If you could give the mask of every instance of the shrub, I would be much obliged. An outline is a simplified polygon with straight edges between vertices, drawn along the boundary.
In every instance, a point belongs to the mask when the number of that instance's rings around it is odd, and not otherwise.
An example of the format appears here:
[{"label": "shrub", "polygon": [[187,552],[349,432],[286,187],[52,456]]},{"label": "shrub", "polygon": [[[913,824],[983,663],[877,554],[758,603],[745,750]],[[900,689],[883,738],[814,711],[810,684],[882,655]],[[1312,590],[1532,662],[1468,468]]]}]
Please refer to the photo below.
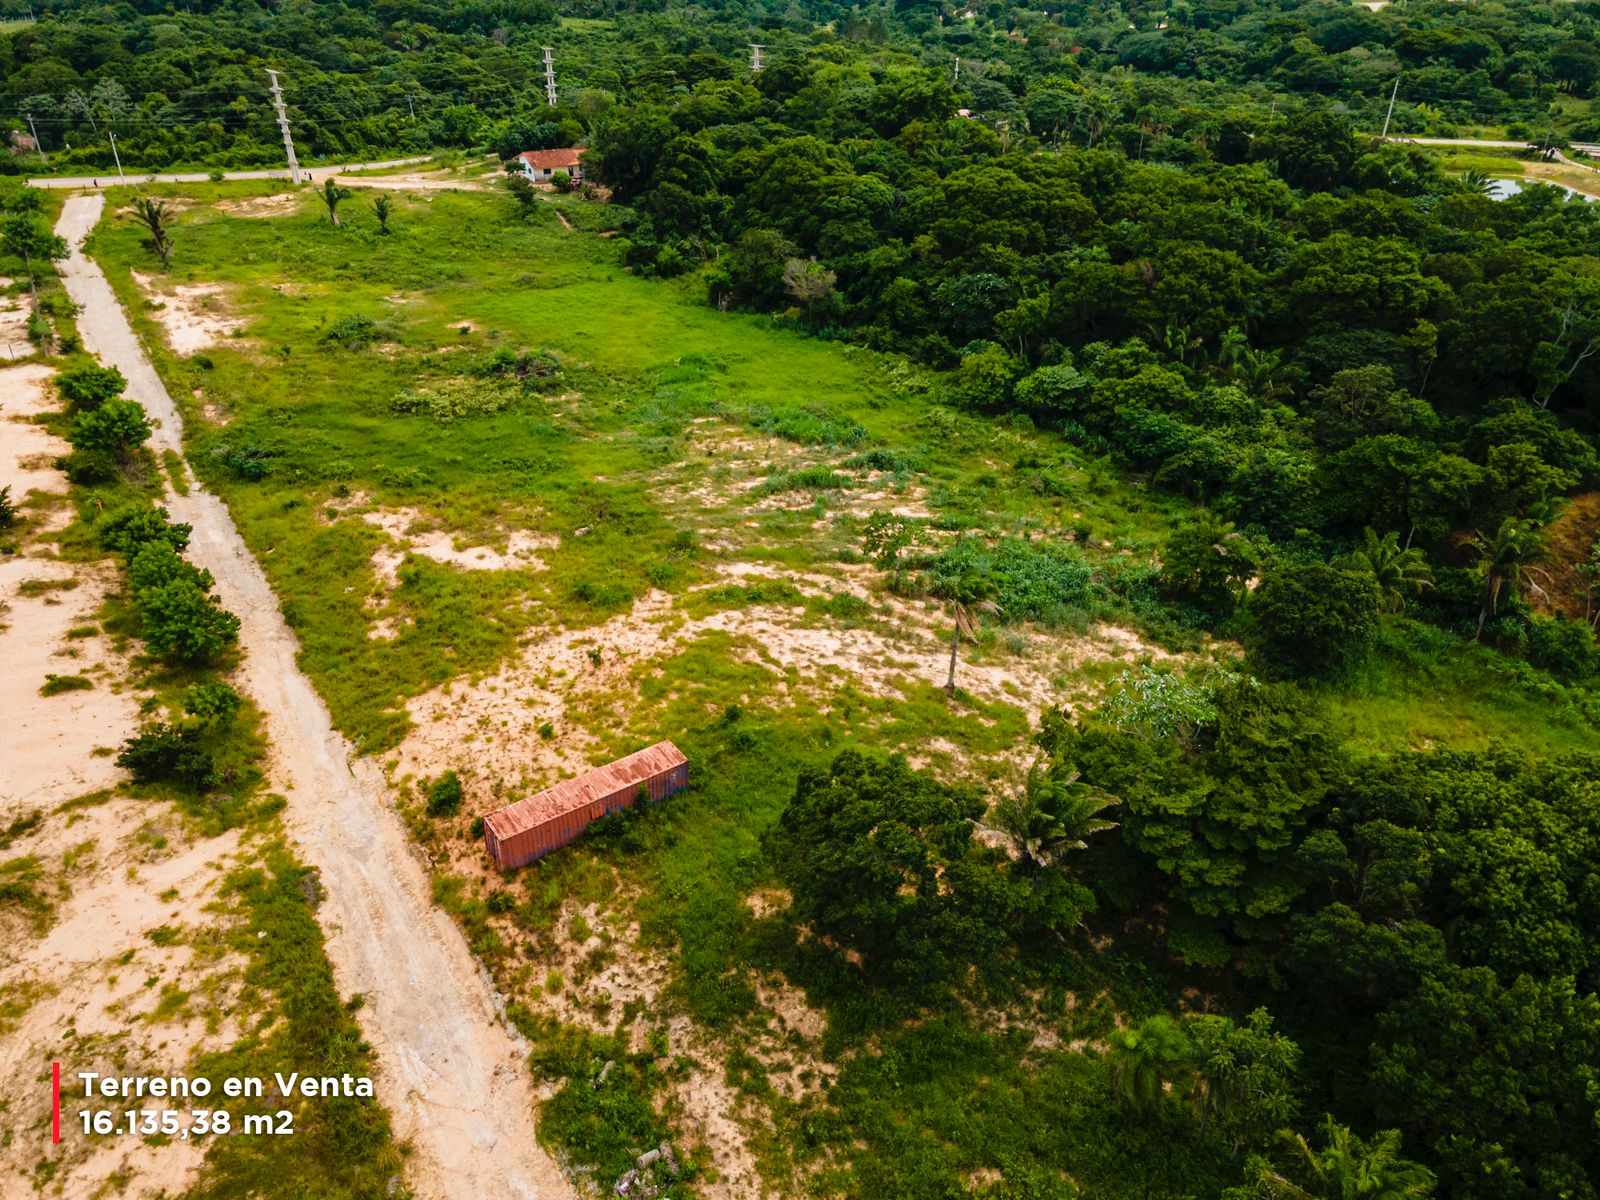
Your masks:
[{"label": "shrub", "polygon": [[453,770],[449,770],[429,787],[427,795],[427,814],[432,817],[446,817],[455,815],[459,810],[463,794],[463,790],[457,773]]},{"label": "shrub", "polygon": [[1072,611],[1092,602],[1094,591],[1092,569],[1074,551],[1052,544],[1005,539],[990,549],[975,537],[959,539],[929,563],[928,570],[937,593],[942,586],[958,580],[982,581],[1009,620],[1037,620],[1051,625],[1066,620]]},{"label": "shrub", "polygon": [[59,463],[71,482],[83,485],[104,483],[116,478],[119,472],[119,463],[116,455],[100,451],[74,450]]},{"label": "shrub", "polygon": [[1162,557],[1161,579],[1164,590],[1171,596],[1219,616],[1230,614],[1245,593],[1246,585],[1255,576],[1260,556],[1253,544],[1230,525],[1203,512],[1177,528],[1168,539]]},{"label": "shrub", "polygon": [[1600,669],[1600,651],[1590,627],[1584,622],[1534,615],[1527,622],[1526,653],[1530,661],[1564,679],[1576,681],[1586,679]]},{"label": "shrub", "polygon": [[11,485],[0,486],[0,529],[10,528],[15,524],[17,513],[16,507],[10,497]]},{"label": "shrub", "polygon": [[257,482],[265,478],[271,471],[271,460],[282,452],[251,444],[238,446],[225,445],[214,448],[211,455],[237,477],[246,481]]},{"label": "shrub", "polygon": [[209,572],[196,568],[181,557],[167,541],[156,540],[146,543],[131,557],[128,569],[129,579],[137,599],[146,589],[160,588],[179,580],[190,582],[208,592],[213,582]]},{"label": "shrub", "polygon": [[348,349],[361,349],[380,341],[391,340],[388,327],[364,315],[351,315],[337,319],[320,337],[322,344],[338,346]]},{"label": "shrub", "polygon": [[74,412],[87,412],[96,410],[105,403],[121,395],[127,386],[127,380],[118,369],[86,365],[62,373],[56,380],[57,387]]},{"label": "shrub", "polygon": [[135,783],[172,781],[198,793],[211,786],[217,778],[212,755],[200,745],[201,731],[196,728],[162,722],[146,727],[125,742],[115,761],[117,765],[131,772]]},{"label": "shrub", "polygon": [[192,527],[186,524],[168,522],[165,508],[154,508],[143,505],[131,505],[114,511],[101,519],[97,526],[99,542],[102,548],[123,554],[131,559],[141,547],[152,541],[162,540],[176,552],[186,549]]},{"label": "shrub", "polygon": [[46,675],[46,682],[39,690],[41,696],[48,697],[70,691],[92,689],[92,681],[80,675],[62,675],[50,673]]},{"label": "shrub", "polygon": [[183,706],[185,713],[195,718],[203,724],[216,727],[226,727],[233,722],[242,704],[242,698],[238,692],[226,683],[210,682],[192,686],[184,693]]},{"label": "shrub", "polygon": [[158,657],[189,664],[203,664],[211,661],[237,642],[240,619],[225,610],[192,579],[178,578],[160,586],[145,589],[136,595],[141,621],[141,635]]},{"label": "shrub", "polygon": [[69,440],[76,450],[110,455],[124,462],[131,452],[151,436],[152,428],[141,406],[130,400],[110,399],[90,411],[78,413],[69,431]]},{"label": "shrub", "polygon": [[1363,658],[1378,632],[1379,594],[1373,577],[1320,563],[1286,565],[1266,573],[1248,608],[1254,621],[1253,647],[1265,666],[1273,674],[1314,676],[1336,673]]}]

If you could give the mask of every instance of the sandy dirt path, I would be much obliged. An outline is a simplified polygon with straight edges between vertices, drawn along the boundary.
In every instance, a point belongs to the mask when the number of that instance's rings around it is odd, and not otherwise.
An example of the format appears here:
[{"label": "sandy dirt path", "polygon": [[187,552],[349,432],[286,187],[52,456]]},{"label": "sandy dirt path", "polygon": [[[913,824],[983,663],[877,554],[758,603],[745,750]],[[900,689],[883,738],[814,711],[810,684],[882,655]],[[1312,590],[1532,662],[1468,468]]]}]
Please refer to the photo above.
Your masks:
[{"label": "sandy dirt path", "polygon": [[[264,711],[275,753],[274,784],[287,795],[290,830],[303,857],[319,870],[328,895],[319,910],[339,988],[367,998],[359,1018],[382,1069],[379,1096],[394,1116],[397,1134],[415,1146],[408,1168],[416,1195],[431,1200],[573,1197],[572,1187],[534,1139],[534,1099],[520,1044],[504,1025],[498,998],[455,927],[431,904],[429,882],[386,798],[387,789],[375,762],[355,758],[296,661],[298,646],[263,575],[219,499],[195,484],[187,497],[167,496],[172,518],[193,525],[190,557],[215,575],[221,601],[242,620],[243,684]],[[71,299],[82,308],[78,323],[86,347],[129,378],[129,392],[159,424],[152,448],[182,452],[180,417],[98,266],[84,256],[79,245],[101,216],[102,195],[69,197],[56,230],[73,249],[61,272]],[[315,1063],[285,1063],[283,1069],[314,1070]]]}]

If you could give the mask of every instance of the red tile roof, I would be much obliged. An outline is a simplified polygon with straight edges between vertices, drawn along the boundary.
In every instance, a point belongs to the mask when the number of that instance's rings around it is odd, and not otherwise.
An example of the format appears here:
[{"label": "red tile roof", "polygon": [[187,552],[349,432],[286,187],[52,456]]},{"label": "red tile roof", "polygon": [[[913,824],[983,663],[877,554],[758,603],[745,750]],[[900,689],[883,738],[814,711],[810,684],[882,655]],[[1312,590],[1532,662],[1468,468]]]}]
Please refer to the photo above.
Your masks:
[{"label": "red tile roof", "polygon": [[586,152],[585,148],[563,148],[558,149],[522,152],[518,157],[534,168],[543,169],[567,169],[578,165],[581,158]]},{"label": "red tile roof", "polygon": [[562,782],[486,816],[485,820],[502,841],[561,815],[577,810],[686,763],[687,759],[671,741],[664,741]]}]

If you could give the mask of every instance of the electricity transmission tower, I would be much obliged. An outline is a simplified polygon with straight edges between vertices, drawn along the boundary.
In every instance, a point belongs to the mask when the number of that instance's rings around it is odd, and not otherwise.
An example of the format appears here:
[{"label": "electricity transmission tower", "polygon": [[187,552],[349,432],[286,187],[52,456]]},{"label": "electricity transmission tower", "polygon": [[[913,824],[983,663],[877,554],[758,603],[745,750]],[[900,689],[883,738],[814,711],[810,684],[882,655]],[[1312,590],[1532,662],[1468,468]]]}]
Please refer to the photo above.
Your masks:
[{"label": "electricity transmission tower", "polygon": [[750,44],[751,56],[750,70],[754,73],[762,71],[766,65],[763,55],[766,46],[762,44]]},{"label": "electricity transmission tower", "polygon": [[548,106],[553,107],[557,106],[557,95],[552,47],[543,47],[543,57],[545,72],[545,81],[547,101]]},{"label": "electricity transmission tower", "polygon": [[301,175],[292,138],[288,117],[276,70],[267,69],[278,124],[282,134],[289,170],[290,182],[297,184],[301,181]]}]

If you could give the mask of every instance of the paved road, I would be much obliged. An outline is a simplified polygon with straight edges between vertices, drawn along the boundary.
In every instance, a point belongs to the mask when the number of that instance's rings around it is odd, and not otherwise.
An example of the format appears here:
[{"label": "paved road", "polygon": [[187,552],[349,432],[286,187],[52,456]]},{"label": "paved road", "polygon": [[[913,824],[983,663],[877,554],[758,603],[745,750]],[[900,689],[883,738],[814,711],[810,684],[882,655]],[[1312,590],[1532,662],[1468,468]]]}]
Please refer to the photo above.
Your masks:
[{"label": "paved road", "polygon": [[[210,179],[210,172],[141,174],[127,173],[125,179],[119,180],[115,172],[94,176],[62,177],[37,177],[28,179],[29,186],[53,189],[78,189],[113,186],[120,183],[180,183],[205,182]],[[336,164],[302,168],[302,174],[308,174],[314,184],[327,177],[355,171],[383,169],[412,165],[429,161],[428,155],[375,162]],[[287,168],[267,170],[224,171],[223,178],[230,181],[249,180],[288,179]]]},{"label": "paved road", "polygon": [[[251,556],[221,500],[195,484],[185,496],[168,493],[165,502],[174,519],[193,525],[189,555],[214,575],[222,603],[241,618],[242,685],[265,712],[273,752],[272,785],[290,799],[285,815],[298,850],[319,872],[328,895],[318,911],[339,988],[367,998],[358,1018],[380,1064],[379,1096],[394,1117],[396,1133],[415,1147],[406,1167],[415,1195],[433,1200],[574,1200],[573,1188],[534,1140],[534,1099],[524,1060],[525,1046],[506,1029],[498,997],[455,926],[431,902],[429,881],[392,806],[378,765],[369,758],[356,759],[296,660],[298,645],[256,560]],[[60,270],[70,298],[82,308],[77,325],[86,347],[129,379],[128,391],[157,423],[152,449],[182,453],[181,418],[100,269],[79,248],[103,212],[103,194],[68,197],[56,229],[72,249]],[[283,1069],[315,1073],[320,1063],[283,1063]]]},{"label": "paved road", "polygon": [[[1419,145],[1477,147],[1489,149],[1529,149],[1533,144],[1529,141],[1424,137],[1407,135],[1392,135],[1387,140],[1394,142],[1407,142]],[[1600,156],[1600,144],[1590,143],[1570,143],[1570,149],[1592,155]]]}]

